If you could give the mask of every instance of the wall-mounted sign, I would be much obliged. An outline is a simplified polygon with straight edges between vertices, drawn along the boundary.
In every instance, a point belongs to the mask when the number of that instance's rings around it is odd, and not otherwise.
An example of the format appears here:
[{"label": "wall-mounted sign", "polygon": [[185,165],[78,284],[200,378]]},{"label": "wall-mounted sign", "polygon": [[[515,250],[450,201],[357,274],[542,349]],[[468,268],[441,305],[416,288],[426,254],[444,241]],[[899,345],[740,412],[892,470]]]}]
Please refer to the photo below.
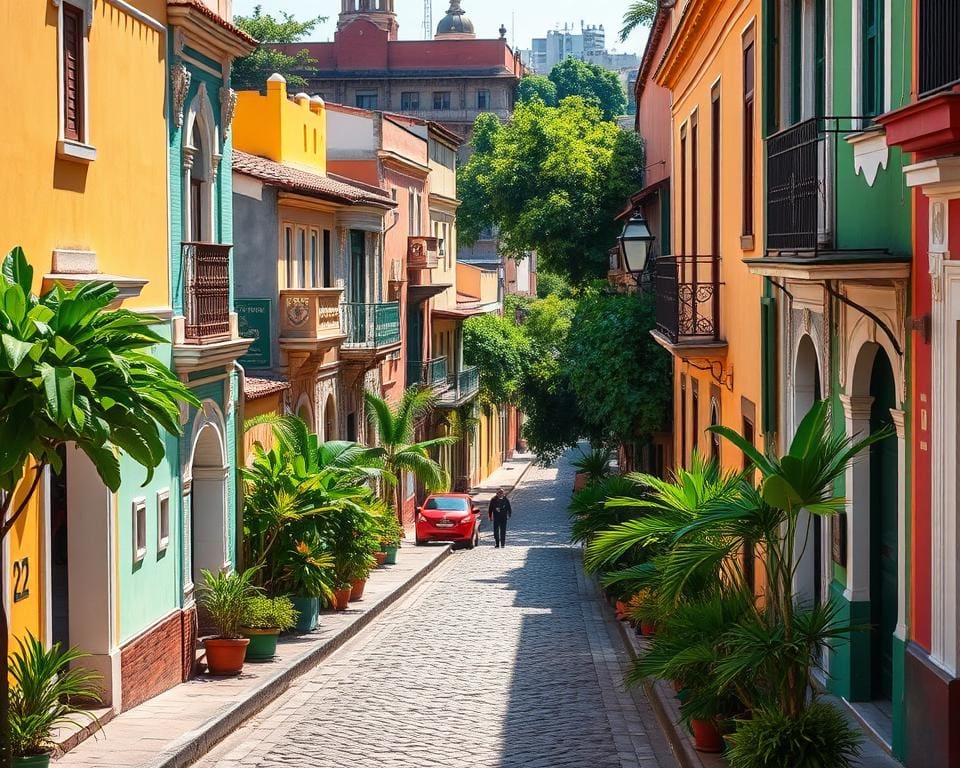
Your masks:
[{"label": "wall-mounted sign", "polygon": [[246,354],[240,360],[241,365],[248,369],[267,369],[272,366],[271,349],[271,322],[272,318],[271,299],[245,299],[237,298],[234,303],[238,318],[239,333],[241,337],[254,339]]}]

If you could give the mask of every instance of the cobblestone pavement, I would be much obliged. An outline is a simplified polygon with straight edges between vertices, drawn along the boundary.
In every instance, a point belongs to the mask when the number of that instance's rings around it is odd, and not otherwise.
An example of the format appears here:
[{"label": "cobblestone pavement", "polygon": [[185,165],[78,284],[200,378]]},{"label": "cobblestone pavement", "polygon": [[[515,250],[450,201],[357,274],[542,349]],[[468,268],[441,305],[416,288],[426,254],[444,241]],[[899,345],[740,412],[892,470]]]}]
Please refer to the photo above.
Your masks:
[{"label": "cobblestone pavement", "polygon": [[490,526],[484,513],[483,544],[476,550],[457,553],[380,619],[198,763],[209,768],[307,768],[425,768],[436,766],[555,768],[673,768],[677,765],[642,694],[625,691],[621,680],[627,654],[592,582],[583,577],[578,550],[566,544],[566,505],[572,485],[572,471],[564,460],[558,468],[531,468],[512,496],[514,513],[504,549],[494,549]]}]

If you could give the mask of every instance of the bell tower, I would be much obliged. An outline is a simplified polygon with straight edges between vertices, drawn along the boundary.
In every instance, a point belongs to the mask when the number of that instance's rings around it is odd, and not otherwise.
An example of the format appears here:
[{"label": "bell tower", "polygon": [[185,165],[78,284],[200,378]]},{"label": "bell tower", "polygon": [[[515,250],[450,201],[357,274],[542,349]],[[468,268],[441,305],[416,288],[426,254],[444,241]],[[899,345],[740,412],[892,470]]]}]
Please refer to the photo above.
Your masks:
[{"label": "bell tower", "polygon": [[395,0],[341,0],[341,10],[338,21],[338,30],[342,29],[355,20],[362,18],[370,21],[388,32],[388,40],[397,40],[399,27],[395,11]]}]

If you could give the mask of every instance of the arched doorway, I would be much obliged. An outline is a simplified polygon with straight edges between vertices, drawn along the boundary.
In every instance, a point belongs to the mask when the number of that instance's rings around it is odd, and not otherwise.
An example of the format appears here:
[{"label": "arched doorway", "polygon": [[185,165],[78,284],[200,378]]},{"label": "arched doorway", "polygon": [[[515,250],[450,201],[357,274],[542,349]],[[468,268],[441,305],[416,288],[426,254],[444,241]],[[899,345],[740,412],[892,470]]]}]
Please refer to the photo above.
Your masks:
[{"label": "arched doorway", "polygon": [[227,511],[227,494],[229,469],[226,465],[222,434],[214,424],[208,422],[202,426],[196,437],[191,468],[190,517],[191,549],[190,573],[194,585],[202,583],[202,570],[208,570],[215,573],[229,566]]},{"label": "arched doorway", "polygon": [[877,350],[870,377],[870,395],[873,399],[870,414],[870,433],[885,429],[891,432],[885,439],[871,446],[869,479],[870,509],[870,622],[873,628],[871,639],[871,698],[889,700],[892,696],[893,672],[893,640],[898,618],[898,489],[899,476],[897,439],[894,432],[891,411],[897,407],[894,374],[889,360],[883,348]]},{"label": "arched doorway", "polygon": [[[798,522],[796,551],[802,553],[795,579],[796,593],[802,604],[809,606],[822,604],[824,589],[824,522],[822,517],[814,515],[812,521],[806,511],[801,511]],[[820,368],[817,350],[810,336],[806,335],[801,338],[797,349],[793,379],[792,436],[815,403],[822,399]]]},{"label": "arched doorway", "polygon": [[332,394],[327,397],[324,413],[324,441],[332,441],[338,439],[336,404]]}]

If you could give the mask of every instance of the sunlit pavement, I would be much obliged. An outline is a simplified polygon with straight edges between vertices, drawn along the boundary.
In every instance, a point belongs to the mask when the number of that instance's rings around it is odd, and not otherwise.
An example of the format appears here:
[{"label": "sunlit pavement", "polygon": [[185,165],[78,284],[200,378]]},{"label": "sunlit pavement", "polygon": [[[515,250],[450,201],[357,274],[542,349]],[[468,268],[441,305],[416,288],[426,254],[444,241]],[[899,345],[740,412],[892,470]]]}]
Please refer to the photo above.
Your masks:
[{"label": "sunlit pavement", "polygon": [[676,764],[642,695],[625,691],[621,678],[628,655],[592,583],[582,573],[579,550],[567,544],[565,509],[572,485],[572,471],[564,460],[558,468],[531,468],[511,497],[514,510],[504,549],[494,549],[485,510],[482,547],[456,554],[367,629],[213,751],[197,765],[221,768],[292,766],[368,767],[472,766],[545,768],[619,766],[626,768],[673,768]]}]

